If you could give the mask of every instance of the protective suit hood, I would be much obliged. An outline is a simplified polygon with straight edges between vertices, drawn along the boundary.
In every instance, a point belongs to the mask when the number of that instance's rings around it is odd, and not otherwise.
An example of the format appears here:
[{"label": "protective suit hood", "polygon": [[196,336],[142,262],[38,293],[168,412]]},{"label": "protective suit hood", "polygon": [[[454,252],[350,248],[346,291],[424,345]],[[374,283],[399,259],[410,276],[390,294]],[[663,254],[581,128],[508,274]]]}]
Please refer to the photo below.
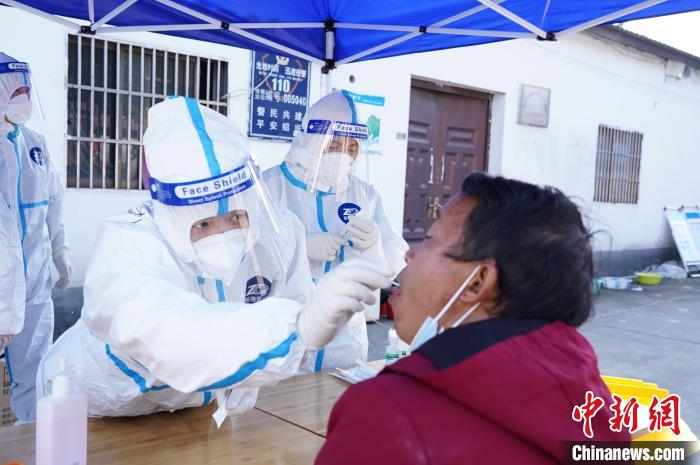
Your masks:
[{"label": "protective suit hood", "polygon": [[150,179],[149,189],[154,200],[154,221],[168,243],[185,262],[192,262],[197,259],[190,238],[190,228],[195,221],[229,212],[229,192],[214,192],[211,180],[238,169],[243,172],[249,159],[249,151],[245,138],[231,120],[215,111],[200,105],[192,99],[179,97],[167,100],[152,107],[149,111],[149,125],[143,137],[145,157]]}]

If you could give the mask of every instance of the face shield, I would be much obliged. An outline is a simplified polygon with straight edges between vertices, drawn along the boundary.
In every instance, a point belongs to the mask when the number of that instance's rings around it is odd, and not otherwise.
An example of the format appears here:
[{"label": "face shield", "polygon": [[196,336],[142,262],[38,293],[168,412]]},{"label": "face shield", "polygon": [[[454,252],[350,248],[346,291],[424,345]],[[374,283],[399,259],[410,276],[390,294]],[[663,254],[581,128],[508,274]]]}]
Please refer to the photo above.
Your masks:
[{"label": "face shield", "polygon": [[309,192],[335,193],[339,200],[348,189],[350,177],[364,151],[364,143],[367,139],[367,125],[339,121],[323,120],[309,120],[304,133],[297,136],[304,139],[304,164],[303,181],[307,186]]},{"label": "face shield", "polygon": [[[256,276],[287,276],[294,252],[294,238],[284,226],[278,212],[261,180],[259,168],[251,157],[243,164],[229,171],[207,179],[182,183],[166,183],[151,176],[150,187],[151,197],[155,200],[154,207],[156,221],[182,258],[195,264],[202,276],[229,284],[244,260]],[[194,234],[199,228],[208,228],[208,234]]]},{"label": "face shield", "polygon": [[0,116],[3,121],[7,121],[13,124],[22,125],[26,124],[34,113],[42,119],[45,119],[37,89],[31,73],[28,63],[19,62],[6,55],[0,53]]}]

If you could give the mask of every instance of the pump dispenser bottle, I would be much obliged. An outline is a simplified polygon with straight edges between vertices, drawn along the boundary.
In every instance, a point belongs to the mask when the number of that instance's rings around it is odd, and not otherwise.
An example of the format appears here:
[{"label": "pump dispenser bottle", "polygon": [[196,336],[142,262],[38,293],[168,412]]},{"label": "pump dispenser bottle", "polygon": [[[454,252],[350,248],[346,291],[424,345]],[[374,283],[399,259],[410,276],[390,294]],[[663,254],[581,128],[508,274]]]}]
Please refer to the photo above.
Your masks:
[{"label": "pump dispenser bottle", "polygon": [[86,465],[87,447],[87,398],[85,394],[80,392],[74,392],[72,378],[66,370],[66,359],[59,359],[59,366],[60,372],[52,381],[52,390],[51,394],[37,402],[36,443],[36,465]]}]

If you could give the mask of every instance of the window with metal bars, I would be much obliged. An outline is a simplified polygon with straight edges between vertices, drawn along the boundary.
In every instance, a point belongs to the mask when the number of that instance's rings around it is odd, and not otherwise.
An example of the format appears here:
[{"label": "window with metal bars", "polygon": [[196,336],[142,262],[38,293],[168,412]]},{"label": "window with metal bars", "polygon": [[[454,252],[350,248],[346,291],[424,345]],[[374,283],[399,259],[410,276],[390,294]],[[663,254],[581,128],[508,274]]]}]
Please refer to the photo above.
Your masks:
[{"label": "window with metal bars", "polygon": [[194,97],[201,103],[226,115],[228,111],[227,97],[228,89],[228,63],[224,61],[80,35],[68,35],[67,119],[67,187],[139,190],[143,188],[141,181],[141,140],[148,123],[147,116],[148,109],[171,95]]},{"label": "window with metal bars", "polygon": [[627,131],[600,124],[598,132],[594,201],[608,203],[619,203],[636,204],[638,201],[640,178],[642,143],[643,134],[639,132]]}]

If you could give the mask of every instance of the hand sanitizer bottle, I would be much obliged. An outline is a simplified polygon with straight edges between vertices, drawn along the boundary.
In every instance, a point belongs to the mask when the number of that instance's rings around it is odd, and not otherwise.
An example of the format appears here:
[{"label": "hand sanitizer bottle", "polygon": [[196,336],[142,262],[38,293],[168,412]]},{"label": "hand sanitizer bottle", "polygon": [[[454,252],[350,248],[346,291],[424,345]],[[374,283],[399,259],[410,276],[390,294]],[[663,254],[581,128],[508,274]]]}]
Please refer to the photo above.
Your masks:
[{"label": "hand sanitizer bottle", "polygon": [[36,465],[86,465],[87,447],[87,398],[85,394],[80,392],[74,392],[72,379],[66,369],[66,359],[59,359],[59,366],[60,372],[52,381],[52,394],[37,402],[36,443]]},{"label": "hand sanitizer bottle", "polygon": [[388,336],[388,345],[385,352],[385,366],[393,363],[400,358],[399,340],[398,336],[395,330],[393,329],[389,329]]}]

